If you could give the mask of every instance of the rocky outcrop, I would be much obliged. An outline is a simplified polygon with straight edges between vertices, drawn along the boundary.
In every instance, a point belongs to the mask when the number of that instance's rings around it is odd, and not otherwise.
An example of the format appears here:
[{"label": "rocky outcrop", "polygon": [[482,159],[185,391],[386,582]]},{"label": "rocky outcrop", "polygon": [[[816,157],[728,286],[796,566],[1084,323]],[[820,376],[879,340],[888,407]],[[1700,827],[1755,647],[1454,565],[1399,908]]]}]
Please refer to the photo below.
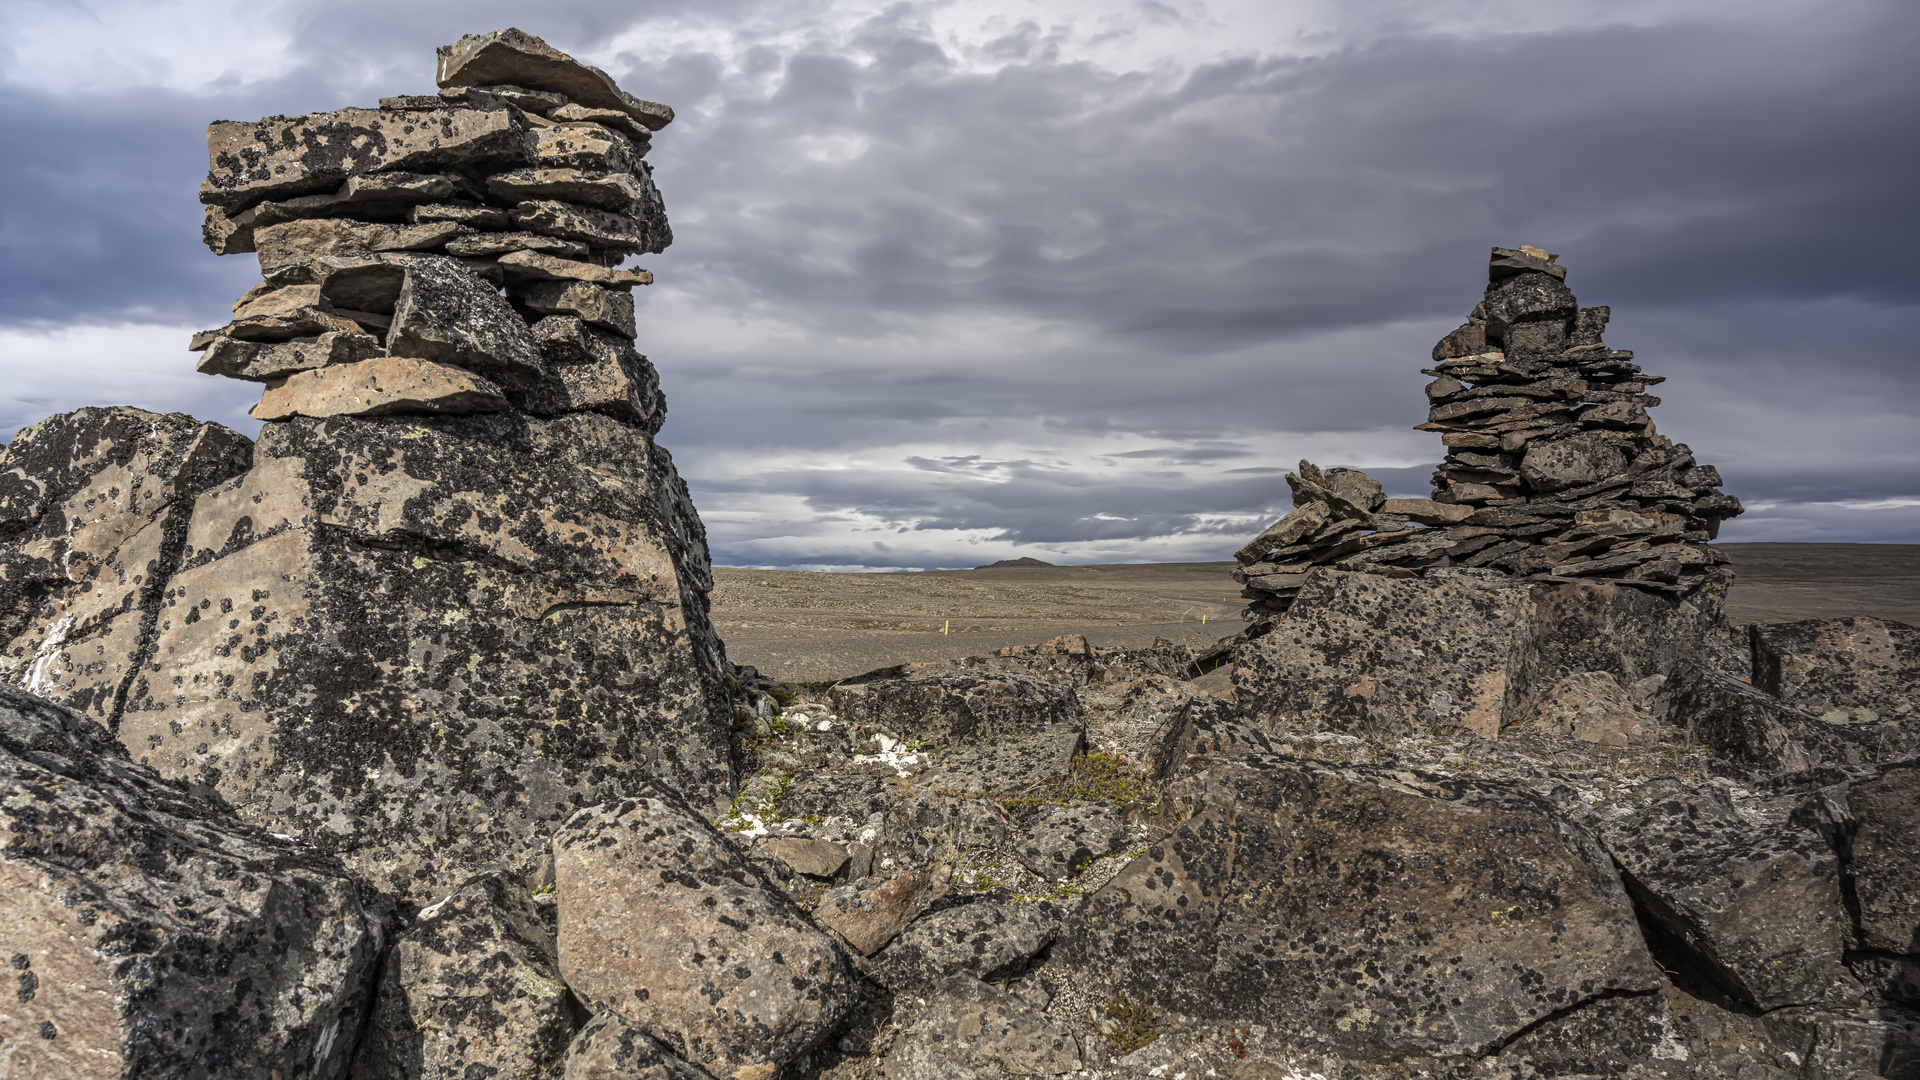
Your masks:
[{"label": "rocky outcrop", "polygon": [[362,903],[361,888],[337,862],[305,845],[244,825],[210,793],[190,791],[131,761],[103,727],[43,699],[0,685],[0,830],[0,939],[9,958],[13,998],[0,1008],[0,1070],[10,1075],[181,1078],[223,1075],[341,1078],[347,1075],[357,1035],[366,1017],[381,940],[381,922]]},{"label": "rocky outcrop", "polygon": [[703,529],[669,455],[652,440],[664,416],[656,373],[638,351],[631,288],[652,276],[615,267],[628,253],[661,251],[671,239],[644,154],[672,111],[625,95],[601,73],[516,30],[449,45],[441,58],[442,96],[386,99],[381,106],[210,127],[207,239],[217,253],[256,252],[264,279],[237,302],[229,325],[194,337],[202,372],[264,383],[257,444],[217,426],[126,410],[87,410],[24,430],[0,459],[0,576],[6,676],[96,717],[160,774],[211,786],[247,820],[333,850],[366,879],[414,906],[442,898],[480,869],[518,864],[579,807],[622,800],[656,777],[701,805],[723,806],[731,795],[730,702],[720,645],[707,618],[708,560]]}]

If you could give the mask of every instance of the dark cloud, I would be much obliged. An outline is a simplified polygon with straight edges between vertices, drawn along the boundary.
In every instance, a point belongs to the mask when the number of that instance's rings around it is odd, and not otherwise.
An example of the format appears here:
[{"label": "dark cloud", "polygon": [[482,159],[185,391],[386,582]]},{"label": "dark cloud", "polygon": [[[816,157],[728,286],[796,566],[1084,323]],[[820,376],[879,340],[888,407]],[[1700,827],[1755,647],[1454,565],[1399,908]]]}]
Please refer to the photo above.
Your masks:
[{"label": "dark cloud", "polygon": [[[1592,17],[1537,32],[1357,28],[1313,55],[1208,51],[1140,67],[1093,61],[1084,32],[1033,20],[960,42],[933,27],[936,6],[903,2],[858,22],[828,4],[728,3],[523,5],[339,3],[278,16],[290,59],[274,79],[183,90],[42,93],[13,83],[0,92],[0,133],[15,150],[0,168],[0,326],[88,323],[214,324],[254,276],[249,259],[216,260],[197,245],[201,131],[207,119],[320,109],[428,88],[432,47],[466,31],[513,22],[609,67],[629,89],[680,109],[652,154],[679,239],[647,264],[663,283],[643,299],[643,344],[661,367],[672,410],[664,437],[689,475],[723,561],[927,566],[979,544],[1052,545],[1070,558],[1225,551],[1286,501],[1277,472],[1299,456],[1368,466],[1398,495],[1424,494],[1436,444],[1417,435],[1426,349],[1478,299],[1488,245],[1526,241],[1561,252],[1582,302],[1613,305],[1612,340],[1670,378],[1657,418],[1760,509],[1728,525],[1728,539],[1831,538],[1920,541],[1920,393],[1914,365],[1920,214],[1910,195],[1920,124],[1920,8],[1872,0],[1703,15],[1679,10],[1637,26]],[[1156,3],[1102,24],[1110,35],[1178,33],[1193,14]],[[858,530],[886,530],[885,551]]]}]

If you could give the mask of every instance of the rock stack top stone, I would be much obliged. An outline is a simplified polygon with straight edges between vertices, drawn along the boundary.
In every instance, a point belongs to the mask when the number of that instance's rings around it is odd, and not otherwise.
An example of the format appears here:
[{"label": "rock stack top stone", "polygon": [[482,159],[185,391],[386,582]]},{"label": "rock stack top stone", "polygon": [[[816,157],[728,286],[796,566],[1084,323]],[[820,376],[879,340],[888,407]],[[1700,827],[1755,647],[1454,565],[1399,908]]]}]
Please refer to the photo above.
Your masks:
[{"label": "rock stack top stone", "polygon": [[1664,378],[1643,372],[1629,351],[1612,349],[1600,339],[1609,319],[1608,307],[1579,307],[1555,254],[1526,245],[1492,250],[1486,294],[1464,323],[1433,347],[1428,421],[1417,430],[1439,432],[1448,451],[1430,499],[1387,499],[1379,484],[1354,469],[1319,470],[1305,460],[1288,479],[1296,508],[1236,553],[1252,620],[1263,623],[1286,611],[1314,566],[1415,578],[1434,568],[1480,569],[1555,583],[1599,577],[1641,589],[1683,594],[1693,592],[1726,557],[1708,546],[1722,520],[1743,512],[1738,500],[1717,490],[1722,480],[1714,466],[1699,464],[1688,447],[1659,434],[1647,412],[1661,401],[1646,391]]},{"label": "rock stack top stone", "polygon": [[526,88],[562,97],[550,106],[557,109],[570,101],[582,106],[618,110],[656,132],[671,122],[674,115],[671,107],[637,98],[620,89],[603,70],[578,61],[515,27],[478,35],[468,35],[438,50],[437,85],[443,88],[496,88],[508,94]]}]

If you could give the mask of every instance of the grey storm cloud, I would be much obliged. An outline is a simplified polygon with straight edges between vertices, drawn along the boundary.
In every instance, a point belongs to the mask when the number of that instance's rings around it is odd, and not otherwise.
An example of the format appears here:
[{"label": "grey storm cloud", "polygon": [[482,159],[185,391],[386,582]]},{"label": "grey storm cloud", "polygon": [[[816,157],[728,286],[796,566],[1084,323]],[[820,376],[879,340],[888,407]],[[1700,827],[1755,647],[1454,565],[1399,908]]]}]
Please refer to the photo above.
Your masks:
[{"label": "grey storm cloud", "polygon": [[[680,110],[650,156],[676,224],[676,245],[645,263],[662,281],[643,301],[643,343],[661,369],[672,412],[663,436],[688,476],[723,563],[943,566],[954,549],[909,543],[917,533],[1053,548],[1073,557],[1223,555],[1286,502],[1281,451],[1369,468],[1399,494],[1423,494],[1438,445],[1406,431],[1422,419],[1425,353],[1478,300],[1488,245],[1528,242],[1561,252],[1581,302],[1613,306],[1609,340],[1670,377],[1656,421],[1714,462],[1755,512],[1730,524],[1725,538],[1920,540],[1920,375],[1914,366],[1920,217],[1910,191],[1920,151],[1920,8],[1870,0],[1609,18],[1606,4],[1556,26],[1520,30],[1353,16],[1349,31],[1317,50],[1206,49],[1132,65],[1090,59],[1083,33],[1035,13],[958,43],[935,26],[954,6],[737,3],[282,5],[257,16],[287,43],[279,72],[178,90],[124,81],[102,90],[44,90],[10,77],[1,88],[0,325],[26,332],[75,323],[215,324],[254,276],[247,259],[215,259],[197,244],[203,125],[210,119],[311,111],[429,87],[432,47],[463,33],[515,23],[610,69],[629,88]],[[1198,6],[1110,5],[1105,26],[1149,42],[1206,16]],[[71,407],[88,401],[82,388],[19,395]],[[1371,453],[1356,438],[1393,432]]]}]

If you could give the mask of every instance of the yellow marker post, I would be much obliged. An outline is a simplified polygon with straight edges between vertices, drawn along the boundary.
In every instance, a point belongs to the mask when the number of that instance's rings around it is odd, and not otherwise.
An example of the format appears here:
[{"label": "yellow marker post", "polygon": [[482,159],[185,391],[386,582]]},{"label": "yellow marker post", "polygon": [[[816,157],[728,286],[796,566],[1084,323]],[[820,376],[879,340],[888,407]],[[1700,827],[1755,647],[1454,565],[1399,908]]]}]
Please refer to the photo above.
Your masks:
[{"label": "yellow marker post", "polygon": [[946,620],[943,624],[942,634],[945,635],[950,633],[950,620]]}]

